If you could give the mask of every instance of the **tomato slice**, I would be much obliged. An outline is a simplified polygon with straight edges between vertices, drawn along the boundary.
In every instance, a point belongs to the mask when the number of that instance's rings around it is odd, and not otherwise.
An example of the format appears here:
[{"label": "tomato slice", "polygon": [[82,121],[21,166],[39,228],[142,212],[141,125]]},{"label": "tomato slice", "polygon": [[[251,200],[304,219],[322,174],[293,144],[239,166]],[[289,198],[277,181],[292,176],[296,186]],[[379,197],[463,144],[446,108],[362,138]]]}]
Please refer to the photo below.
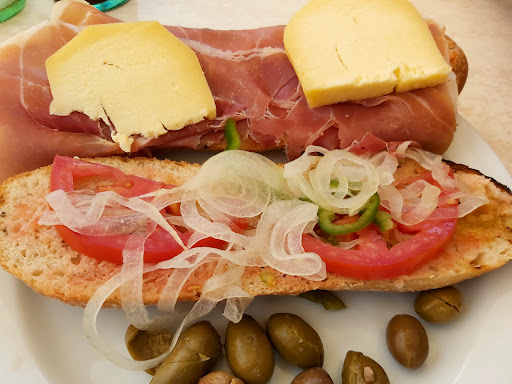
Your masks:
[{"label": "tomato slice", "polygon": [[[108,166],[91,163],[77,159],[57,155],[54,160],[50,180],[50,191],[61,189],[66,192],[70,192],[79,188],[91,188],[97,191],[112,190],[126,197],[132,197],[151,192],[161,188],[170,188],[174,186],[131,175],[127,175],[118,169]],[[122,253],[129,234],[109,236],[90,236],[77,233],[64,226],[57,226],[57,231],[64,241],[73,249],[85,255],[99,260],[122,264],[123,260]],[[160,227],[155,230],[145,242],[144,261],[148,263],[154,263],[172,258],[180,253],[183,249],[170,234]],[[222,240],[207,238],[196,243],[193,247],[199,247],[203,246],[221,248],[226,244]],[[191,231],[183,232],[177,232],[185,245],[192,234]]]},{"label": "tomato slice", "polygon": [[369,280],[392,278],[412,272],[437,256],[450,239],[454,232],[457,218],[434,221],[426,221],[411,228],[409,232],[414,229],[414,235],[407,240],[395,245],[388,249],[385,238],[380,233],[376,225],[372,224],[357,233],[360,243],[355,248],[347,250],[336,247],[308,235],[303,235],[303,246],[306,252],[315,252],[324,260],[328,272],[334,273],[348,277]]},{"label": "tomato slice", "polygon": [[79,189],[87,188],[92,186],[98,192],[106,190],[112,190],[126,197],[132,197],[151,192],[161,188],[172,188],[173,186],[140,177],[125,174],[120,170],[116,168],[104,165],[92,163],[77,159],[57,155],[54,159],[50,180],[50,191],[61,189],[67,192],[69,192]]}]

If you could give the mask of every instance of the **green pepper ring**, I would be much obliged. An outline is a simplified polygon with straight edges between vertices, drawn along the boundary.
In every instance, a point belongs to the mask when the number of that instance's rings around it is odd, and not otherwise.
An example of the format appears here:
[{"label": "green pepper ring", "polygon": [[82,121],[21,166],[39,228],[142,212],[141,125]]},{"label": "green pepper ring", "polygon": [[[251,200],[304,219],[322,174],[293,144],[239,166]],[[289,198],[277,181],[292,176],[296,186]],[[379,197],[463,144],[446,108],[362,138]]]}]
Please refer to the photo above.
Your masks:
[{"label": "green pepper ring", "polygon": [[321,229],[328,234],[333,235],[346,235],[361,230],[373,222],[380,206],[380,196],[376,193],[371,196],[369,200],[359,213],[362,213],[356,222],[339,225],[332,222],[335,217],[335,213],[321,208],[320,207],[318,215],[319,217],[318,224]]}]

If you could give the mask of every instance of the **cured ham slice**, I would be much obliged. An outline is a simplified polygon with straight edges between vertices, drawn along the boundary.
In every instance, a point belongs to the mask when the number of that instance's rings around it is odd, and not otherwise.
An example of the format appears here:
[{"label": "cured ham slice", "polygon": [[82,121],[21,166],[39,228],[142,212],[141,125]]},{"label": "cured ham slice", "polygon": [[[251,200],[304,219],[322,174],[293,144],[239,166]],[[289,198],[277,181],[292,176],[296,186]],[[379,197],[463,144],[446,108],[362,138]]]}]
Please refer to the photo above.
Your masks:
[{"label": "cured ham slice", "polygon": [[[452,141],[455,128],[455,93],[450,88],[454,81],[434,87],[357,102],[342,103],[313,109],[309,108],[296,76],[285,54],[282,41],[284,26],[276,26],[252,30],[226,31],[172,27],[167,28],[196,52],[216,101],[218,118],[213,121],[206,121],[171,132],[156,139],[136,138],[132,149],[186,147],[196,149],[222,147],[224,122],[231,117],[238,121],[238,127],[244,143],[251,142],[249,149],[262,150],[285,146],[290,159],[296,158],[308,144],[321,145],[329,149],[346,147],[369,132],[386,141],[414,140],[427,150],[442,154]],[[15,37],[0,47],[0,179],[50,163],[55,155],[100,156],[124,153],[111,138],[111,128],[80,113],[64,117],[49,115],[49,105],[52,99],[44,64],[46,59],[88,25],[119,21],[82,2],[58,2],[54,8],[51,21],[40,25]],[[429,21],[429,26],[441,52],[447,57],[448,52],[443,29]]]}]

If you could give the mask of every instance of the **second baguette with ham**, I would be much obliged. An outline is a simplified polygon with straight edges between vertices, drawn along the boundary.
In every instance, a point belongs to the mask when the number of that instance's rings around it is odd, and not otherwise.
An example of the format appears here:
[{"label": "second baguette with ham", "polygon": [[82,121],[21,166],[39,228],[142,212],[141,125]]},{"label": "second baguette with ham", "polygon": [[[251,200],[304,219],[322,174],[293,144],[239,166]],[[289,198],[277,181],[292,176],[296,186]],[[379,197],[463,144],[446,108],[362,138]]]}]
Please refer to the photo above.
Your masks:
[{"label": "second baguette with ham", "polygon": [[[131,149],[133,153],[143,149],[184,148],[215,150],[225,148],[223,129],[225,121],[229,118],[236,120],[242,141],[242,149],[261,151],[285,147],[289,158],[297,158],[306,146],[313,143],[330,149],[346,147],[369,132],[387,141],[414,140],[433,152],[443,153],[451,143],[456,126],[456,95],[454,79],[443,85],[356,102],[349,102],[313,109],[308,106],[294,71],[284,51],[283,42],[284,25],[247,30],[225,31],[195,28],[167,27],[167,29],[193,49],[198,58],[216,102],[218,118],[211,122],[204,121],[154,139],[136,137]],[[112,139],[113,128],[75,112],[69,116],[56,116],[48,113],[52,97],[45,69],[45,60],[75,35],[83,26],[120,21],[82,2],[61,1],[56,3],[51,21],[13,38],[0,47],[0,72],[13,75],[1,77],[0,96],[0,180],[31,169],[50,164],[55,154],[85,157],[125,154]],[[454,69],[466,71],[467,67],[455,64],[464,58],[459,50],[449,56],[450,41],[446,39],[444,28],[431,20],[426,21],[441,53]],[[18,151],[29,146],[31,151]],[[458,77],[466,77],[462,72]]]}]

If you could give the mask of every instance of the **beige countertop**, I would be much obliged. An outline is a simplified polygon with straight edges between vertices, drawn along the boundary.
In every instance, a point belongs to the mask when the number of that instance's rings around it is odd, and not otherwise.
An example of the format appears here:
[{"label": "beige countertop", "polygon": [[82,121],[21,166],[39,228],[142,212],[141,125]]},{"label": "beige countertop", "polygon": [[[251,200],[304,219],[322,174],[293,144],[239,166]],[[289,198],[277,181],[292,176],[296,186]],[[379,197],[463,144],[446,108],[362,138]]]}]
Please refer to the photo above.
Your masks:
[{"label": "beige countertop", "polygon": [[[469,76],[465,87],[459,99],[459,112],[481,135],[492,147],[504,163],[510,173],[512,170],[512,0],[412,0],[421,13],[446,25],[447,33],[465,50],[469,63]],[[0,42],[21,31],[47,19],[54,0],[28,0],[25,9],[11,20],[0,24]],[[125,20],[147,19],[151,13],[149,9],[159,2],[161,7],[164,1],[154,0],[131,0],[127,4],[111,12],[115,16]],[[236,9],[236,0],[223,0],[216,3],[219,9],[232,11]],[[186,0],[175,0],[172,6],[179,10],[191,9]],[[273,18],[279,16],[269,13],[268,22],[272,23]],[[292,4],[294,0],[286,0],[282,2]],[[202,11],[195,9],[198,14]]]},{"label": "beige countertop", "polygon": [[446,26],[447,34],[455,40],[464,50],[469,62],[469,74],[468,79],[459,99],[458,111],[480,134],[491,146],[501,159],[511,174],[512,172],[512,0],[414,0],[412,1],[421,12],[432,17]]}]

